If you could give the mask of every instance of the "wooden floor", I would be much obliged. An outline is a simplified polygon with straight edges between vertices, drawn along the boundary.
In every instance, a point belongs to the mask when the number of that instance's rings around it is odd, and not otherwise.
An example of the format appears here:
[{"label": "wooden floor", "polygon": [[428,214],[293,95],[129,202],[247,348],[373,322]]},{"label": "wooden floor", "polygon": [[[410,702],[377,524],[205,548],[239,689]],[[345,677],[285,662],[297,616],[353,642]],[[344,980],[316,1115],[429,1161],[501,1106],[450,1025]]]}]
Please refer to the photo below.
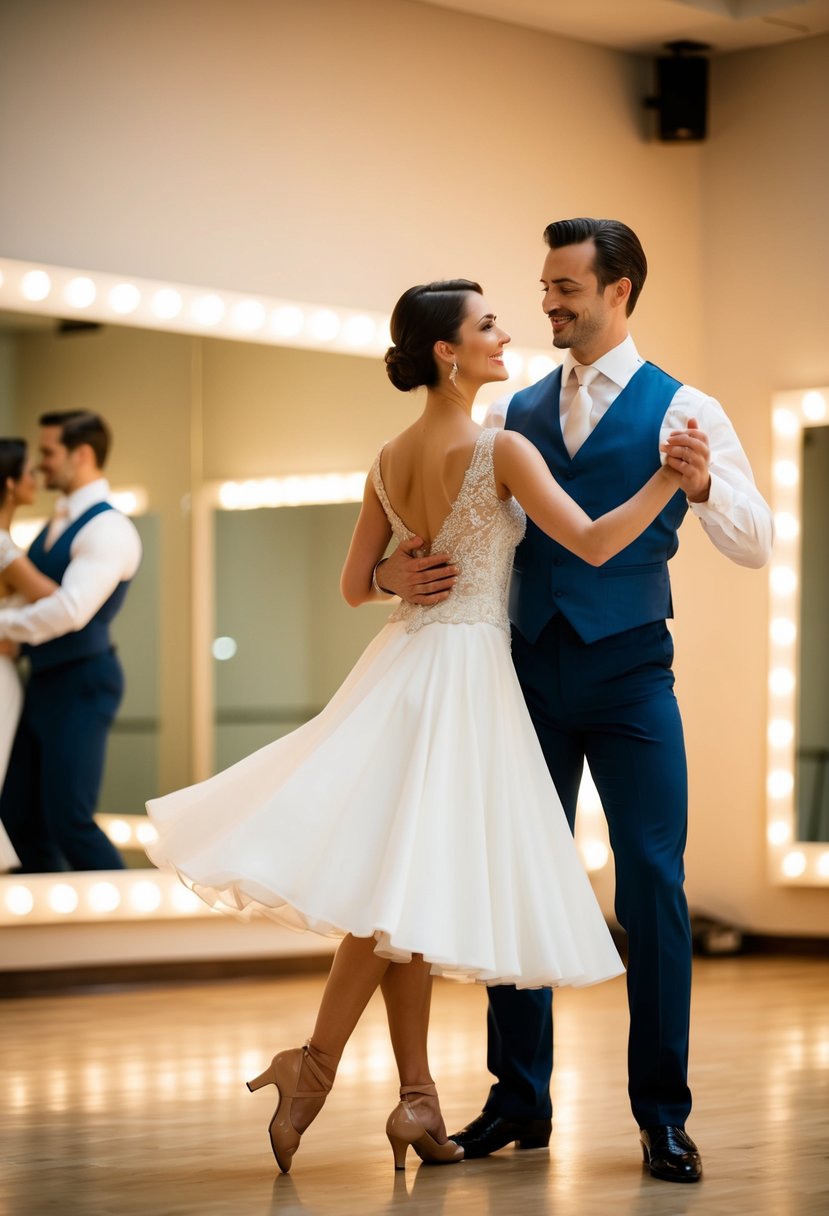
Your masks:
[{"label": "wooden floor", "polygon": [[[125,989],[7,1001],[0,1006],[0,1052],[3,1064],[2,1186],[0,1216],[94,1216],[269,1215],[372,1216],[425,1213],[431,1216],[537,1216],[675,1216],[679,1214],[781,1216],[829,1213],[829,979],[825,960],[749,958],[700,961],[695,972],[692,1054],[695,1111],[688,1126],[704,1155],[705,1178],[694,1187],[658,1182],[645,1175],[625,1093],[625,1011],[623,982],[556,994],[557,1048],[554,1133],[550,1151],[504,1151],[486,1160],[439,1168],[416,1165],[412,1153],[405,1175],[394,1173],[383,1124],[397,1097],[381,1003],[372,1003],[343,1060],[336,1088],[302,1144],[290,1176],[278,1176],[266,1139],[273,1089],[250,1095],[243,1084],[277,1049],[302,1042],[310,1028],[323,977]],[[433,1063],[448,1124],[454,1129],[479,1110],[486,1093],[484,991],[440,981],[436,986],[432,1037]]]}]

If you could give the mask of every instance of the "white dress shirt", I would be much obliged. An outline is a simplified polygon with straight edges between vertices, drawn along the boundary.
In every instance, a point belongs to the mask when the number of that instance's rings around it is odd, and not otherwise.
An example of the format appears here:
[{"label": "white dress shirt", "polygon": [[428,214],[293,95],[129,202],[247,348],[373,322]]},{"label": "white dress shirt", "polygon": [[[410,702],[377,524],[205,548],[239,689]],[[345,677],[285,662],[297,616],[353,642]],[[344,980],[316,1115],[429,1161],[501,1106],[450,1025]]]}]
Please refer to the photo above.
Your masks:
[{"label": "white dress shirt", "polygon": [[[142,549],[138,532],[130,519],[116,510],[101,512],[81,528],[71,543],[70,560],[59,588],[51,595],[21,606],[0,609],[0,638],[36,645],[81,629],[88,623],[121,582],[133,578],[140,564]],[[59,535],[92,506],[109,498],[109,483],[101,477],[59,501],[60,507],[49,526],[47,549],[51,547]]]},{"label": "white dress shirt", "polygon": [[[689,418],[694,418],[709,440],[711,484],[708,501],[688,504],[718,550],[739,565],[754,568],[762,567],[770,558],[773,539],[773,524],[771,510],[756,488],[748,460],[732,425],[718,401],[687,385],[682,385],[674,395],[661,425],[660,443],[665,441],[670,431],[686,429]],[[592,431],[643,363],[632,338],[628,338],[591,364],[599,373],[590,385],[591,408],[590,427]],[[559,403],[562,431],[578,384],[571,372],[577,362],[568,349],[562,364],[562,386]],[[511,394],[500,399],[490,407],[484,426],[504,426]]]}]

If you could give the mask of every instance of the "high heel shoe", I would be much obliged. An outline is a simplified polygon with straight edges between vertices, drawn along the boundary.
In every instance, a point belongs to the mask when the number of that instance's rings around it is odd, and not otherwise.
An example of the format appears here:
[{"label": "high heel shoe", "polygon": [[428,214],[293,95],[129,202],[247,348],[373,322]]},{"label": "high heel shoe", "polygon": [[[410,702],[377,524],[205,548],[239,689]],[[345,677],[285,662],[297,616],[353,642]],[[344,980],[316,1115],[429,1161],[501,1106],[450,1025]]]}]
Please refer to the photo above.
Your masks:
[{"label": "high heel shoe", "polygon": [[[314,1060],[309,1043],[300,1048],[291,1049],[278,1053],[262,1073],[246,1083],[249,1091],[253,1092],[268,1084],[274,1084],[280,1097],[268,1128],[273,1153],[280,1170],[287,1174],[290,1170],[294,1154],[299,1146],[302,1133],[296,1129],[291,1119],[291,1107],[294,1099],[318,1099],[319,1106],[312,1116],[312,1120],[322,1107],[332,1084]],[[305,1064],[321,1088],[313,1090],[299,1088],[302,1069]]]},{"label": "high heel shoe", "polygon": [[401,1101],[388,1118],[386,1132],[393,1151],[395,1169],[404,1169],[407,1150],[411,1145],[422,1161],[432,1164],[448,1164],[463,1160],[464,1149],[451,1140],[439,1143],[425,1127],[423,1121],[408,1100],[409,1096],[437,1097],[437,1090],[433,1083],[428,1085],[401,1087],[400,1092]]}]

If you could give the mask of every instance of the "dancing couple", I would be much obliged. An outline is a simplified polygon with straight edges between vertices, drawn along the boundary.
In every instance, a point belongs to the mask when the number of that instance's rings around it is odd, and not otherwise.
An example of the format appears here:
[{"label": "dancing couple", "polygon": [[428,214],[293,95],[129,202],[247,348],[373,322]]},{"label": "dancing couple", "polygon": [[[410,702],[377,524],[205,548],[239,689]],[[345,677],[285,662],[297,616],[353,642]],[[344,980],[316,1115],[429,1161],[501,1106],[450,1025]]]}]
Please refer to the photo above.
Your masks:
[{"label": "dancing couple", "polygon": [[[579,780],[587,756],[608,817],[617,866],[617,913],[630,938],[631,1096],[647,1165],[654,1177],[691,1182],[701,1177],[699,1154],[683,1128],[691,1104],[686,1075],[691,948],[681,866],[686,824],[684,749],[672,683],[667,564],[689,502],[719,547],[749,566],[763,561],[771,526],[741,448],[719,405],[638,358],[626,325],[645,277],[645,258],[635,234],[619,222],[580,220],[550,225],[542,283],[555,346],[568,349],[564,366],[511,400],[504,425],[477,427],[470,414],[480,386],[507,379],[503,356],[509,338],[476,283],[460,279],[413,287],[394,308],[386,371],[400,391],[426,388],[423,412],[374,460],[342,576],[342,595],[355,606],[397,593],[402,600],[324,711],[304,726],[201,784],[154,800],[148,808],[160,836],[149,852],[214,906],[257,910],[279,921],[342,936],[310,1038],[305,1046],[280,1051],[249,1088],[275,1083],[280,1097],[268,1131],[276,1161],[285,1173],[331,1088],[343,1049],[373,992],[383,991],[401,1095],[386,1128],[398,1169],[411,1145],[423,1160],[442,1164],[485,1155],[515,1141],[522,1148],[544,1147],[551,1137],[552,987],[605,981],[623,970],[570,835]],[[482,1114],[460,1133],[447,1137],[428,1060],[427,1031],[434,974],[487,984],[490,1003],[489,1067],[497,1078]]]}]

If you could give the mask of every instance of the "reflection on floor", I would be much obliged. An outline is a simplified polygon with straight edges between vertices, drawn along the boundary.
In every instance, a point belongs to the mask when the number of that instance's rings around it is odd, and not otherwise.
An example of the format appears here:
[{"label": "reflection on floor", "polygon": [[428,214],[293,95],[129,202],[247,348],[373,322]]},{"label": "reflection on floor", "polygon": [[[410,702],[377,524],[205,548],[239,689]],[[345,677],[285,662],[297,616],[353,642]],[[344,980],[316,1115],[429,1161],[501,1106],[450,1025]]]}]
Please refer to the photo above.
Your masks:
[{"label": "reflection on floor", "polygon": [[[625,1095],[625,1001],[623,981],[558,995],[554,1133],[550,1151],[519,1153],[510,1148],[487,1160],[440,1168],[418,1167],[412,1155],[405,1175],[394,1173],[383,1124],[397,1097],[381,1002],[373,1001],[343,1060],[335,1092],[302,1144],[290,1176],[277,1175],[266,1138],[273,1089],[250,1096],[242,1084],[279,1048],[300,1043],[308,1035],[323,979],[315,977],[115,990],[9,1001],[0,1006],[3,1075],[4,1213],[26,1216],[115,1213],[119,1216],[272,1216],[379,1216],[400,1212],[452,1216],[541,1216],[674,1216],[678,1213],[802,1216],[829,1212],[829,989],[825,960],[751,958],[701,961],[695,979],[691,1070],[696,1109],[688,1127],[703,1151],[706,1175],[699,1186],[668,1185],[645,1177]],[[440,981],[434,994],[433,1061],[448,1125],[455,1128],[479,1110],[486,1093],[484,991]]]}]

